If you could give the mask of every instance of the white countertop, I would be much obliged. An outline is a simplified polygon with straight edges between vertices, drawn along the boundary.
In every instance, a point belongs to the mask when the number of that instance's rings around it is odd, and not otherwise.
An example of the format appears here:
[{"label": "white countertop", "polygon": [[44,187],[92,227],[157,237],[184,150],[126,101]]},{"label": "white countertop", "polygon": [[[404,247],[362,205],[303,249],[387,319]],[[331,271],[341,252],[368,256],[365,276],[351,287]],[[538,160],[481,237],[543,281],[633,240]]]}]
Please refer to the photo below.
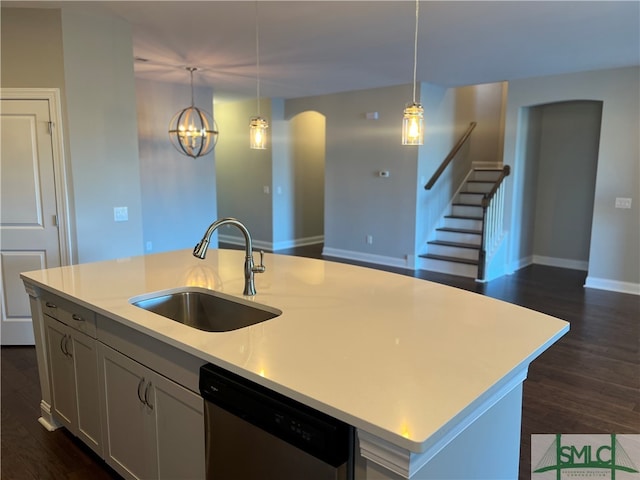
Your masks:
[{"label": "white countertop", "polygon": [[[409,451],[421,452],[445,432],[482,397],[527,365],[569,329],[568,323],[540,313],[477,294],[402,275],[326,261],[265,253],[266,273],[255,275],[257,296],[242,297],[244,251],[211,249],[203,262],[186,250],[23,273],[25,281],[55,292],[97,312],[296,399]],[[224,333],[202,332],[128,304],[130,297],[183,286],[200,286],[280,309],[283,315],[256,325]]]}]

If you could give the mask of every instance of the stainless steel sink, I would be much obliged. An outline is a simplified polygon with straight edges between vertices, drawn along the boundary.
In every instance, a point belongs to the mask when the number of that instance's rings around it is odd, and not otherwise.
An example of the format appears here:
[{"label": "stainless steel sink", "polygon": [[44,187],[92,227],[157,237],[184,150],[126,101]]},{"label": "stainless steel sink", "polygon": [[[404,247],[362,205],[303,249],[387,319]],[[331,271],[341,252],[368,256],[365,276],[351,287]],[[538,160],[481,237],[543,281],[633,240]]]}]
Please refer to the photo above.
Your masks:
[{"label": "stainless steel sink", "polygon": [[140,296],[130,299],[131,304],[170,319],[200,330],[212,332],[226,332],[256,324],[273,318],[283,314],[280,310],[253,302],[245,301],[206,289],[194,287],[164,291]]}]

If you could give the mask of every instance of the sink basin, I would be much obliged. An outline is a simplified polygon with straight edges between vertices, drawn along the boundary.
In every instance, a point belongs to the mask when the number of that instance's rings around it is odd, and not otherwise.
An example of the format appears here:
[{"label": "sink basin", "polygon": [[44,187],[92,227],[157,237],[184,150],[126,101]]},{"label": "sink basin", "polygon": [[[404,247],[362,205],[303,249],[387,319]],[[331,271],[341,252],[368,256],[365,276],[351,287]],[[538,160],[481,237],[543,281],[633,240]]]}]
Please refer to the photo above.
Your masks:
[{"label": "sink basin", "polygon": [[281,310],[228,296],[222,293],[195,287],[184,288],[153,293],[132,298],[130,304],[197,329],[210,332],[224,332],[238,329],[266,321],[282,314]]}]

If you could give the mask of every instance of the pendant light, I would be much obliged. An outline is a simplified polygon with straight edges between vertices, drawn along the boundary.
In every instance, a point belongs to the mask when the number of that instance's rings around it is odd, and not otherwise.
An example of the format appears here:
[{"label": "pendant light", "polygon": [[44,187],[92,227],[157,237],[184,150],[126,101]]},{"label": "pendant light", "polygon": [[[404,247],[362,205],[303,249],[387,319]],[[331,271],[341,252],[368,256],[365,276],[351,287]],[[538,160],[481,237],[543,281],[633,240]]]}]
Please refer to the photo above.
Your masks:
[{"label": "pendant light", "polygon": [[186,70],[190,72],[191,88],[191,106],[180,111],[172,118],[169,128],[169,133],[170,139],[175,148],[181,153],[192,158],[203,156],[211,152],[216,145],[219,133],[215,122],[210,114],[194,105],[193,72],[198,70],[194,67],[186,67]]},{"label": "pendant light", "polygon": [[255,27],[256,49],[256,82],[257,112],[257,116],[251,117],[250,122],[250,148],[255,149],[262,150],[266,149],[267,137],[268,121],[264,118],[260,116],[260,72],[259,49],[259,38],[258,15],[258,3],[256,0],[255,7]]},{"label": "pendant light", "polygon": [[419,0],[416,0],[415,21],[414,52],[413,87],[413,99],[412,103],[408,104],[404,110],[402,129],[402,145],[423,145],[424,127],[423,122],[424,110],[421,104],[416,101],[416,86],[417,64],[418,31],[419,11]]}]

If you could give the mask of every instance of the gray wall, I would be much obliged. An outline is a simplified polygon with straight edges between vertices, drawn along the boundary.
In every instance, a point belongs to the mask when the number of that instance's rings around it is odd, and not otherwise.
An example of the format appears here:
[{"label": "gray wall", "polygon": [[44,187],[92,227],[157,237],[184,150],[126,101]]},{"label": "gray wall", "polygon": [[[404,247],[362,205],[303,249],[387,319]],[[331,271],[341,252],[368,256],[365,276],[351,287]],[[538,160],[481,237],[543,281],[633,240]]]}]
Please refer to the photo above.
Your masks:
[{"label": "gray wall", "polygon": [[557,103],[534,108],[541,111],[538,160],[538,168],[533,251],[534,263],[547,263],[587,270],[593,210],[602,106],[600,102],[575,101]]},{"label": "gray wall", "polygon": [[290,122],[290,135],[293,178],[294,238],[312,240],[317,237],[324,237],[324,194],[326,125],[325,117],[317,112],[308,111],[300,113],[292,118]]},{"label": "gray wall", "polygon": [[[76,251],[72,252],[73,262],[86,262],[133,255],[142,253],[142,222],[132,50],[130,26],[119,19],[93,16],[74,9],[22,9],[2,8],[2,86],[61,88],[65,156],[67,175],[72,181],[68,188],[71,199],[71,227],[75,234]],[[129,222],[114,222],[113,207],[128,206]]]},{"label": "gray wall", "polygon": [[[424,253],[427,241],[432,237],[442,215],[448,208],[453,196],[472,167],[472,162],[489,163],[495,164],[501,162],[502,146],[502,126],[504,119],[504,105],[503,100],[506,84],[502,83],[494,83],[480,85],[450,88],[429,84],[423,84],[421,97],[425,111],[426,127],[425,144],[420,151],[416,197],[417,206],[416,217],[416,254]],[[472,121],[478,122],[469,139],[431,189],[427,191],[422,188],[436,171]]]},{"label": "gray wall", "polygon": [[[511,233],[509,261],[511,270],[515,270],[528,262],[518,247],[523,232],[520,214],[524,201],[526,132],[523,128],[521,110],[531,106],[573,100],[592,100],[602,102],[602,117],[590,247],[587,286],[640,292],[640,217],[638,210],[640,187],[640,150],[637,134],[640,129],[640,67],[624,68],[518,80],[510,82],[505,135],[504,162],[513,165],[512,181],[507,183],[507,225]],[[632,197],[632,208],[627,210],[615,209],[615,197]]]},{"label": "gray wall", "polygon": [[[413,268],[418,254],[423,252],[429,232],[433,229],[470,167],[472,161],[499,162],[501,151],[504,83],[454,88],[447,88],[429,84],[420,84],[420,98],[425,110],[426,127],[425,144],[420,147],[405,147],[400,144],[402,108],[411,97],[411,85],[375,89],[296,99],[286,100],[286,118],[292,118],[301,112],[317,111],[326,117],[325,209],[325,250],[327,254]],[[479,122],[470,141],[431,191],[425,191],[423,186],[473,120]],[[366,112],[378,112],[379,120],[366,120]],[[388,170],[391,174],[386,180],[377,176],[380,170]],[[367,235],[373,236],[373,244],[366,244]]]},{"label": "gray wall", "polygon": [[[62,9],[62,16],[65,77],[67,89],[68,138],[72,169],[78,252],[79,263],[141,254],[143,250],[142,233],[142,213],[136,118],[136,108],[131,31],[130,24],[120,19]],[[115,222],[113,208],[128,206],[128,222]]]},{"label": "gray wall", "polygon": [[[325,202],[325,221],[324,228],[325,252],[329,254],[386,263],[405,265],[414,252],[416,205],[415,200],[418,147],[404,147],[400,144],[402,110],[412,94],[410,85],[382,88],[287,100],[285,116],[289,119],[302,112],[317,111],[326,117]],[[378,112],[379,120],[366,120],[366,112]],[[389,170],[389,178],[379,178],[379,170]],[[366,244],[367,235],[373,236],[373,244]]]},{"label": "gray wall", "polygon": [[[256,245],[261,248],[270,248],[273,240],[272,171],[272,127],[268,132],[270,137],[266,150],[253,150],[249,148],[249,119],[257,114],[256,99],[251,100],[221,103],[215,103],[216,119],[220,132],[219,140],[216,149],[217,198],[219,217],[235,217],[245,224],[251,233]],[[262,99],[260,109],[261,115],[273,122],[270,100]],[[224,227],[219,233],[224,236],[242,238],[240,232],[233,227]]]},{"label": "gray wall", "polygon": [[[158,252],[193,247],[217,216],[216,193],[215,150],[205,156],[194,159],[180,154],[171,143],[167,132],[170,121],[178,111],[190,105],[191,94],[190,85],[163,83],[136,79],[137,116],[140,163],[140,173],[145,251]],[[212,113],[213,90],[209,87],[194,87],[195,106]]]}]

